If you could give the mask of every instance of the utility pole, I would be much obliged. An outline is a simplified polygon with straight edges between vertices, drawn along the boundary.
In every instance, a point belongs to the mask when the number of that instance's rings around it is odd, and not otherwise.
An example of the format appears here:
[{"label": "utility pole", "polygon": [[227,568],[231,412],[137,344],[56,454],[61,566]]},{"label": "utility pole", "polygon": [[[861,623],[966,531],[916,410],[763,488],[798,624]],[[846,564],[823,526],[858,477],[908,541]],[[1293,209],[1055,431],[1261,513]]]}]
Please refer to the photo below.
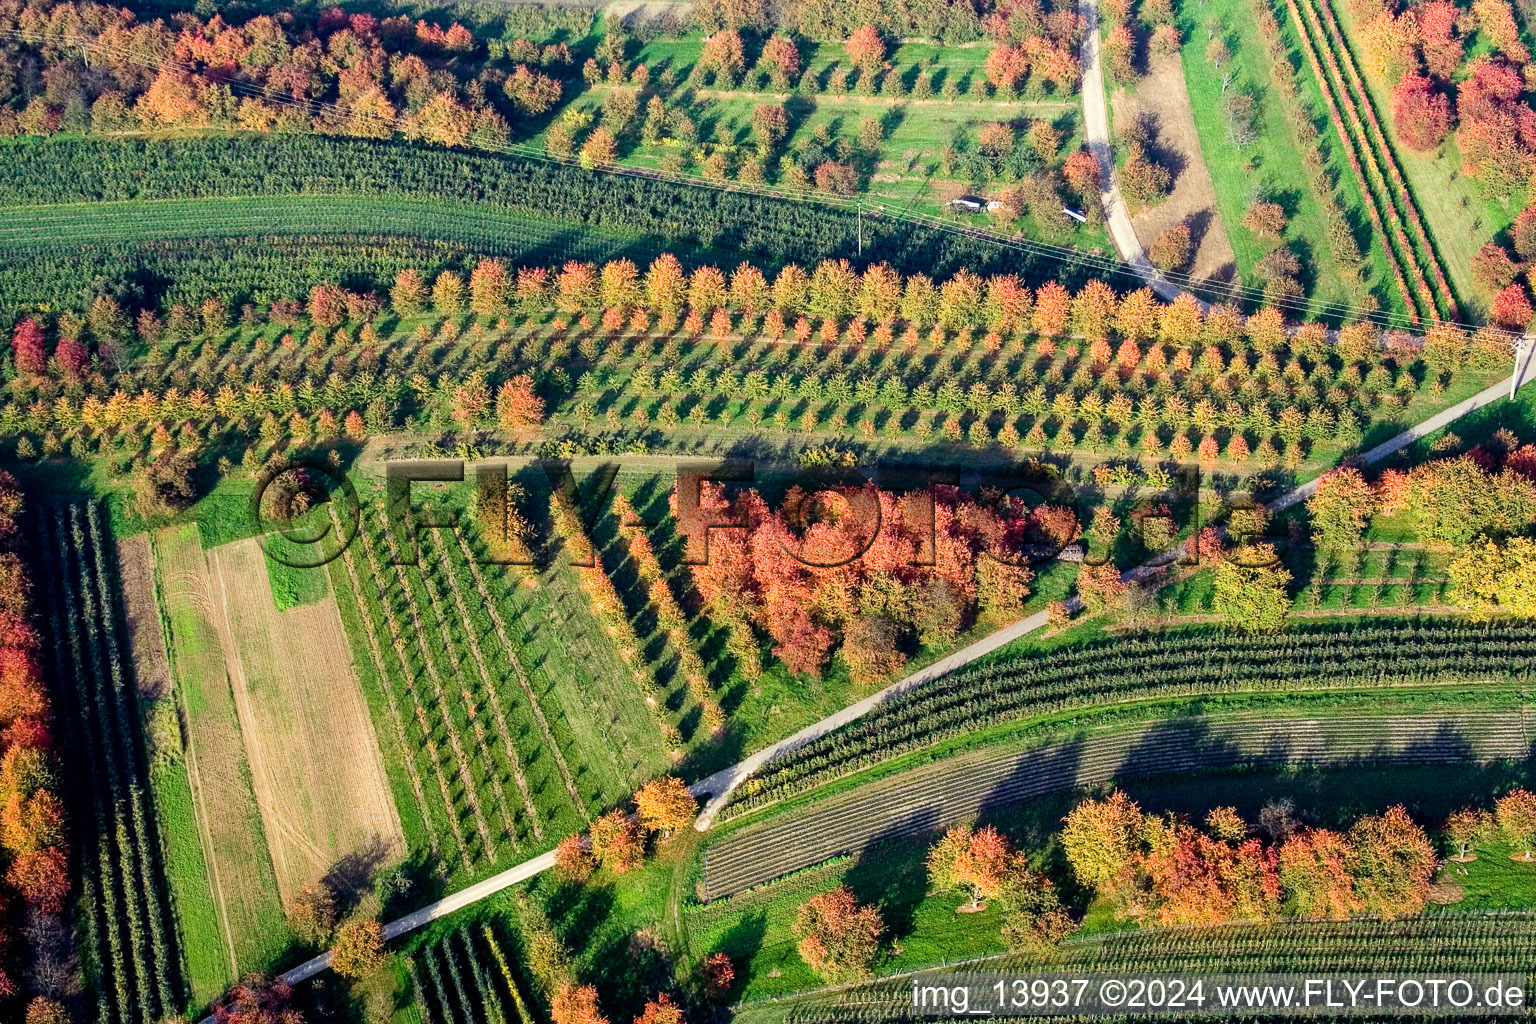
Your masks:
[{"label": "utility pole", "polygon": [[1515,342],[1515,362],[1514,371],[1511,379],[1510,400],[1514,399],[1516,391],[1522,382],[1522,377],[1528,363],[1535,339],[1529,332]]},{"label": "utility pole", "polygon": [[856,218],[858,242],[858,255],[862,257],[862,197],[857,201],[856,210]]}]

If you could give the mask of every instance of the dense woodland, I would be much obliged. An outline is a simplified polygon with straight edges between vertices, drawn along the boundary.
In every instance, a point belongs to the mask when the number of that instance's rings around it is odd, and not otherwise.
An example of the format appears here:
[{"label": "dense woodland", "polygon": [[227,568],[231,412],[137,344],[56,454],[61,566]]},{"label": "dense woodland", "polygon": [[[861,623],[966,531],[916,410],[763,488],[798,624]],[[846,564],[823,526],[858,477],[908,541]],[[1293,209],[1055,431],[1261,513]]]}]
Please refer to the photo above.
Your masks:
[{"label": "dense woodland", "polygon": [[[795,488],[774,511],[751,489],[729,502],[716,485],[706,485],[700,507],[708,523],[739,522],[747,529],[715,532],[708,563],[693,567],[693,579],[714,614],[728,622],[752,623],[773,639],[773,653],[793,672],[819,676],[835,644],[856,683],[872,683],[898,672],[914,640],[930,648],[948,647],[977,614],[1000,623],[1020,617],[1032,577],[1026,550],[1057,551],[1075,538],[1079,527],[1073,510],[1047,504],[1029,511],[1020,502],[974,500],[944,487],[934,499],[865,489],[844,491],[830,511],[803,508],[813,497]],[[931,507],[934,523],[931,546],[925,524]]]}]

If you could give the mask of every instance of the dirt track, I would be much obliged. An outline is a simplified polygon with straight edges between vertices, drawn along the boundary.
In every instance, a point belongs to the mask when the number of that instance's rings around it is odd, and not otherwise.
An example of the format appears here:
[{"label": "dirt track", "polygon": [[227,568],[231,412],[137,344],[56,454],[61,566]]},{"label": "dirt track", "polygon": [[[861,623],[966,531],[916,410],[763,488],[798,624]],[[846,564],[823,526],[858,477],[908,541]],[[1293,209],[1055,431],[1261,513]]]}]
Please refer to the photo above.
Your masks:
[{"label": "dirt track", "polygon": [[284,904],[303,886],[326,876],[344,886],[366,881],[368,872],[403,855],[405,844],[373,728],[351,661],[334,597],[278,613],[274,603],[262,551],[253,538],[212,549],[206,553],[213,587],[212,614],[221,636],[255,792]]}]

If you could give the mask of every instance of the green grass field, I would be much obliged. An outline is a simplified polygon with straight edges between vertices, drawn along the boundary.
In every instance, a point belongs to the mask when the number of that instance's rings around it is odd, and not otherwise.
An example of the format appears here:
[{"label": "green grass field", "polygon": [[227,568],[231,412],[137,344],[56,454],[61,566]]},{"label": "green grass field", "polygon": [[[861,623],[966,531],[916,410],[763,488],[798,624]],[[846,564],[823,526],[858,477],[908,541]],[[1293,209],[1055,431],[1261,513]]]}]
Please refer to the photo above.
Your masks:
[{"label": "green grass field", "polygon": [[[1268,71],[1270,60],[1260,36],[1251,0],[1207,0],[1199,4],[1183,4],[1180,25],[1185,41],[1181,55],[1202,153],[1213,183],[1219,209],[1245,286],[1261,287],[1253,268],[1274,246],[1242,226],[1243,215],[1261,188],[1285,208],[1290,221],[1284,241],[1300,254],[1313,311],[1322,316],[1332,307],[1357,306],[1362,297],[1334,260],[1328,240],[1326,215],[1313,188],[1312,177],[1299,158],[1299,143],[1286,115],[1286,106]],[[1361,286],[1388,312],[1403,313],[1402,299],[1393,282],[1381,238],[1372,236],[1363,251]],[[1223,76],[1236,70],[1230,89],[1248,89],[1256,101],[1259,116],[1255,142],[1241,149],[1232,142],[1224,107]],[[1336,178],[1343,208],[1357,228],[1357,241],[1372,233],[1358,186],[1336,141],[1330,133],[1328,171]],[[1210,18],[1220,19],[1232,59],[1223,69],[1217,70],[1205,56],[1209,38],[1203,24]],[[1306,73],[1297,75],[1301,100],[1319,117],[1325,109],[1317,84]],[[1291,38],[1289,25],[1282,29]]]},{"label": "green grass field", "polygon": [[[155,538],[157,586],[163,597],[168,652],[187,732],[186,771],[191,788],[185,795],[174,793],[171,800],[190,799],[198,808],[190,823],[185,808],[174,819],[181,840],[189,823],[203,835],[201,854],[213,860],[199,882],[191,859],[172,864],[172,882],[191,881],[191,903],[184,904],[177,890],[179,913],[207,913],[199,895],[207,889],[217,903],[213,927],[220,939],[209,955],[237,963],[236,974],[249,969],[270,969],[285,954],[291,942],[245,754],[244,743],[216,627],[207,615],[211,589],[197,525],[187,524],[160,531]],[[208,930],[208,921],[197,922],[199,934]]]},{"label": "green grass field", "polygon": [[295,568],[266,557],[265,561],[275,605],[279,611],[314,603],[323,600],[329,592],[326,575],[320,568]]},{"label": "green grass field", "polygon": [[151,764],[150,778],[160,831],[165,864],[180,938],[184,969],[191,999],[190,1010],[206,1006],[233,982],[218,921],[218,911],[209,884],[208,868],[199,836],[192,799],[184,766],[177,764]]}]

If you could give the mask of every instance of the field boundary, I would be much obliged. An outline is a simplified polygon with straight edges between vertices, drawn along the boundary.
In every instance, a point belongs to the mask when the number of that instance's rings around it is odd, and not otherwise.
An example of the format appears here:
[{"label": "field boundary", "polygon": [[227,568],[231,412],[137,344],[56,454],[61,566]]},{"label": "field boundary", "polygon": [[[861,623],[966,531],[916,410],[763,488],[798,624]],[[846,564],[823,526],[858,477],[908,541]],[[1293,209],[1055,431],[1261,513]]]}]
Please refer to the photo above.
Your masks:
[{"label": "field boundary", "polygon": [[184,689],[180,683],[170,642],[170,623],[162,593],[157,551],[153,532],[146,534],[151,568],[151,577],[162,642],[165,646],[171,692],[176,703],[178,726],[184,734],[182,745],[189,791],[193,797],[194,819],[202,849],[202,857],[211,895],[217,896],[214,901],[230,969],[229,979],[239,978],[239,968],[221,888],[218,883],[216,861],[212,854],[212,841],[202,789],[200,785],[194,744],[190,740],[189,720]]}]

